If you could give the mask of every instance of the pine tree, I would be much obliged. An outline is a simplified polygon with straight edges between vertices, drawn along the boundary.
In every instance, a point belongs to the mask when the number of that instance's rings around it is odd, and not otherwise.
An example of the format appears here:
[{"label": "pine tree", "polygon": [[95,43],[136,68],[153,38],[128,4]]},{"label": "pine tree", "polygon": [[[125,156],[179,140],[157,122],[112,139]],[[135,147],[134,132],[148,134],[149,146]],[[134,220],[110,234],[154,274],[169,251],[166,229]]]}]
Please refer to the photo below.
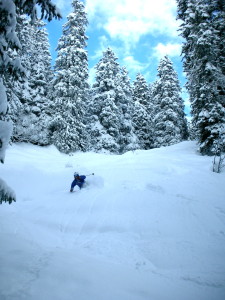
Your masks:
[{"label": "pine tree", "polygon": [[168,146],[179,142],[184,139],[186,130],[187,124],[184,113],[184,106],[183,101],[180,95],[181,90],[177,74],[174,70],[171,60],[166,55],[160,62],[158,68],[158,79],[155,84],[153,93],[154,97],[154,121],[155,143],[155,147]]},{"label": "pine tree", "polygon": [[[23,1],[1,0],[0,5],[0,20],[1,18],[0,26],[0,162],[4,163],[5,152],[12,130],[11,125],[5,119],[5,115],[7,111],[7,99],[5,85],[5,78],[7,78],[9,74],[13,74],[14,77],[17,78],[25,73],[18,59],[13,59],[9,54],[9,48],[16,51],[21,48],[20,42],[15,32],[17,22],[16,17],[17,13],[20,14],[23,12],[31,16],[31,20],[35,20],[37,16],[36,4],[37,3],[31,0]],[[55,5],[49,0],[41,0],[37,2],[41,8],[42,17],[48,18],[49,22],[53,17],[58,18],[61,17]],[[15,198],[15,196],[11,189],[1,180],[0,185],[0,204],[3,201],[11,203]]]},{"label": "pine tree", "polygon": [[[187,87],[190,97],[192,108],[193,124],[196,129],[198,138],[200,153],[212,155],[219,139],[224,135],[225,113],[225,52],[224,48],[225,28],[225,5],[223,1],[219,0],[187,0],[185,1],[178,1],[178,18],[182,19],[181,30],[181,35],[185,40],[182,51],[184,55],[184,69],[187,75]],[[225,140],[222,140],[222,147],[225,151]]]},{"label": "pine tree", "polygon": [[47,129],[50,116],[49,113],[49,100],[50,96],[49,91],[49,84],[53,77],[53,72],[51,68],[51,56],[49,51],[50,47],[48,38],[48,34],[45,27],[45,23],[42,21],[38,21],[35,25],[36,27],[34,39],[35,45],[36,45],[33,52],[35,59],[33,62],[33,66],[30,75],[30,84],[32,91],[32,108],[31,108],[33,119],[33,133],[29,134],[29,138],[30,142],[41,145],[45,145],[49,144],[48,133]]},{"label": "pine tree", "polygon": [[5,84],[7,91],[7,96],[9,104],[8,117],[12,121],[13,125],[13,129],[12,140],[16,137],[17,125],[19,121],[20,112],[25,104],[28,97],[28,87],[27,82],[28,78],[27,78],[30,68],[29,64],[31,55],[30,51],[31,47],[31,43],[32,35],[30,22],[26,15],[17,15],[17,22],[15,32],[20,41],[20,48],[16,51],[9,48],[7,52],[8,55],[14,62],[16,58],[20,59],[21,68],[25,69],[26,76],[22,77],[14,78],[16,77],[11,74],[9,72],[5,78]]},{"label": "pine tree", "polygon": [[133,101],[134,105],[132,118],[134,130],[134,132],[138,140],[139,148],[144,149],[151,149],[153,146],[153,139],[152,116],[152,105],[150,97],[150,93],[149,88],[146,81],[143,76],[139,73],[136,78],[133,84],[134,85],[133,90]]},{"label": "pine tree", "polygon": [[74,11],[67,16],[67,22],[63,27],[63,32],[57,46],[58,54],[55,65],[56,77],[53,83],[54,93],[53,98],[55,110],[55,116],[51,122],[50,127],[50,133],[52,142],[56,145],[59,150],[66,153],[72,152],[78,150],[85,151],[88,146],[88,137],[85,122],[85,112],[87,103],[88,81],[88,62],[87,53],[85,49],[87,38],[85,34],[85,30],[88,23],[83,3],[77,0],[73,0],[72,5]]},{"label": "pine tree", "polygon": [[103,56],[100,60],[96,66],[96,81],[93,87],[93,95],[92,108],[91,112],[93,116],[92,117],[92,125],[91,134],[93,143],[92,146],[95,150],[107,150],[111,152],[118,153],[120,149],[119,142],[120,129],[119,114],[119,110],[116,104],[116,84],[117,76],[119,72],[120,68],[113,50],[109,48],[103,52]]},{"label": "pine tree", "polygon": [[124,66],[117,75],[116,82],[116,106],[118,107],[119,127],[120,134],[119,137],[120,153],[123,153],[127,151],[137,149],[138,149],[136,135],[135,137],[132,121],[133,106],[132,95],[132,88],[130,80],[127,69]]},{"label": "pine tree", "polygon": [[20,16],[16,32],[20,39],[21,44],[21,48],[18,52],[21,61],[21,65],[26,69],[26,80],[14,81],[11,77],[7,85],[7,92],[9,96],[10,117],[14,124],[13,141],[28,142],[40,145],[44,145],[48,144],[47,117],[46,111],[48,106],[48,87],[53,75],[51,68],[51,58],[49,50],[49,45],[48,36],[43,21],[38,20],[33,24],[28,20],[26,15]]}]

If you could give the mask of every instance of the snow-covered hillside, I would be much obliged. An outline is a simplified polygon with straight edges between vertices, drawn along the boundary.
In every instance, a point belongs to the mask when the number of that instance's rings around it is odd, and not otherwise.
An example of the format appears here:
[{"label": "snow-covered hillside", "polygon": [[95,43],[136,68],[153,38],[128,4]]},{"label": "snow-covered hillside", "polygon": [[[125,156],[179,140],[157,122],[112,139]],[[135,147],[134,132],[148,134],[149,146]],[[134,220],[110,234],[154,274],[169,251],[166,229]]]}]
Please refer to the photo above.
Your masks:
[{"label": "snow-covered hillside", "polygon": [[[191,300],[225,300],[225,172],[219,174],[211,172],[212,158],[200,156],[196,152],[196,145],[192,142],[184,142],[173,146],[146,151],[129,152],[121,156],[91,153],[76,153],[72,156],[60,154],[53,146],[44,148],[24,144],[14,145],[7,150],[5,165],[1,166],[1,176],[17,193],[17,202],[10,205],[6,204],[0,205],[0,300],[7,300]],[[96,173],[88,177],[87,186],[83,190],[69,193],[74,171],[78,171],[82,174]]]}]

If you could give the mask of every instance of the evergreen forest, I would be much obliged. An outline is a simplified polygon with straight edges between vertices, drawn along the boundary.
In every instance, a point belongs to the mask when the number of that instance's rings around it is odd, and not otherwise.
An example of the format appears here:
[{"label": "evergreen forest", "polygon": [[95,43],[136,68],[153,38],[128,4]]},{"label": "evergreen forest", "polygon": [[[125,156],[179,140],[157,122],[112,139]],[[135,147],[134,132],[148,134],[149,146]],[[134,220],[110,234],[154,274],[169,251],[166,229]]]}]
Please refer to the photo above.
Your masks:
[{"label": "evergreen forest", "polygon": [[[42,146],[55,145],[59,151],[67,154],[77,151],[91,151],[121,154],[131,150],[142,149],[146,150],[175,144],[188,139],[194,139],[198,142],[200,154],[213,155],[225,152],[225,0],[177,0],[177,17],[181,22],[179,32],[184,41],[182,47],[183,68],[187,78],[186,87],[190,97],[192,122],[188,123],[184,111],[184,101],[181,96],[181,86],[172,62],[169,56],[162,57],[157,68],[157,79],[153,82],[147,82],[141,73],[137,74],[135,80],[131,82],[127,69],[119,64],[116,54],[109,46],[102,54],[101,58],[95,67],[96,73],[95,83],[89,84],[88,55],[87,48],[88,40],[86,33],[88,21],[84,3],[79,0],[72,0],[72,9],[63,28],[57,47],[57,56],[53,69],[51,63],[50,46],[44,20],[50,21],[54,18],[61,18],[56,6],[49,0],[40,0],[36,5],[33,1],[9,0],[1,0],[0,5],[0,159],[4,163],[5,150],[9,142],[24,142]],[[1,183],[1,201],[10,201],[10,194],[5,192],[5,185]],[[41,18],[37,17],[37,5],[41,12]]]}]

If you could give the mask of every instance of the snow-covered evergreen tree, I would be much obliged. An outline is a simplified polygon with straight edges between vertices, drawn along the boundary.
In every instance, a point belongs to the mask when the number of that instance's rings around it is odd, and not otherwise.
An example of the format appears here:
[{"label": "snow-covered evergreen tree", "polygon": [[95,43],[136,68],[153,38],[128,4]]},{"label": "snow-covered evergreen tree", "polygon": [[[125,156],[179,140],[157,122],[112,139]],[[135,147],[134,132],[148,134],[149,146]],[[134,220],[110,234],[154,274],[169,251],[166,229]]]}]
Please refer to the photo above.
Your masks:
[{"label": "snow-covered evergreen tree", "polygon": [[55,111],[55,115],[50,124],[50,133],[52,141],[60,151],[67,153],[79,150],[85,151],[88,146],[88,136],[85,123],[85,114],[87,102],[88,88],[88,63],[87,52],[85,48],[87,44],[87,38],[85,34],[86,27],[88,23],[84,5],[81,1],[77,0],[72,1],[73,12],[68,15],[66,24],[63,27],[63,32],[57,46],[58,54],[55,65],[56,77],[53,83],[54,92],[53,97]]},{"label": "snow-covered evergreen tree", "polygon": [[[25,71],[26,69],[26,76],[22,77],[14,78],[16,77],[9,73],[5,77],[5,83],[9,105],[8,117],[13,123],[13,129],[16,130],[16,124],[19,119],[19,112],[23,106],[26,101],[27,95],[27,90],[28,88],[26,83],[27,81],[27,72],[30,68],[29,64],[31,55],[30,54],[32,34],[30,28],[31,30],[30,22],[26,15],[17,15],[17,21],[16,28],[15,32],[20,41],[20,48],[16,51],[12,49],[8,48],[7,55],[13,60],[19,57],[21,66],[26,66]],[[15,135],[13,132],[12,139]]]},{"label": "snow-covered evergreen tree", "polygon": [[[6,121],[4,116],[7,111],[7,99],[5,85],[5,77],[11,74],[18,78],[18,76],[24,73],[23,69],[18,58],[15,59],[9,56],[9,49],[19,50],[21,46],[15,31],[17,22],[16,15],[23,12],[31,16],[31,20],[35,20],[37,15],[36,2],[30,0],[24,1],[2,0],[0,2],[0,75],[0,123],[0,161],[4,163],[5,150],[12,131],[10,124]],[[40,0],[38,3],[41,9],[42,17],[48,18],[49,21],[54,17],[61,17],[54,4],[49,0]],[[9,189],[5,183],[1,179],[0,186],[0,202],[7,201],[10,203],[15,199],[14,193]]]},{"label": "snow-covered evergreen tree", "polygon": [[[16,50],[20,48],[20,43],[17,36],[15,32],[16,20],[16,7],[13,1],[4,0],[0,2],[0,63],[0,162],[4,164],[5,156],[5,151],[9,141],[11,135],[12,129],[12,125],[7,119],[6,112],[7,114],[8,107],[6,91],[5,82],[5,78],[12,74],[15,76],[20,72],[23,73],[23,69],[21,67],[19,62],[8,55],[9,49]],[[3,180],[0,180],[0,203],[8,201],[10,203],[15,199],[15,195],[6,184]]]},{"label": "snow-covered evergreen tree", "polygon": [[21,65],[26,69],[26,76],[25,80],[20,80],[14,81],[12,77],[7,83],[7,92],[9,100],[9,104],[10,108],[9,112],[14,124],[13,141],[27,142],[42,145],[48,144],[47,115],[46,113],[48,105],[48,89],[49,83],[52,79],[53,73],[51,69],[51,58],[49,50],[49,45],[48,36],[43,21],[38,20],[32,25],[30,21],[24,14],[18,18],[16,33],[20,39],[21,48],[18,52],[21,61]]},{"label": "snow-covered evergreen tree", "polygon": [[136,149],[138,148],[136,134],[135,136],[133,127],[132,118],[133,109],[132,92],[132,88],[130,80],[127,69],[124,66],[117,75],[116,82],[116,106],[118,107],[119,129],[120,133],[119,137],[120,153],[123,153],[127,151]]},{"label": "snow-covered evergreen tree", "polygon": [[153,146],[153,138],[152,115],[152,103],[150,97],[150,93],[148,85],[143,75],[139,73],[136,78],[133,84],[134,85],[133,90],[133,103],[134,103],[132,119],[133,122],[134,132],[138,140],[139,148],[144,149],[151,149]]},{"label": "snow-covered evergreen tree", "polygon": [[91,119],[92,126],[91,130],[92,146],[96,151],[103,150],[107,150],[115,153],[119,153],[120,149],[119,141],[120,137],[120,123],[119,110],[116,104],[116,96],[117,78],[120,68],[115,55],[112,49],[108,48],[107,50],[103,52],[103,56],[100,60],[96,66],[96,81],[93,86],[93,97],[91,113],[92,115],[92,121]]},{"label": "snow-covered evergreen tree", "polygon": [[160,62],[158,68],[158,79],[155,83],[153,92],[154,100],[154,132],[155,140],[154,145],[155,147],[168,146],[177,143],[181,141],[185,138],[185,134],[187,130],[187,122],[185,118],[183,101],[180,95],[181,90],[177,74],[174,69],[171,61],[166,55]]},{"label": "snow-covered evergreen tree", "polygon": [[188,136],[189,140],[197,140],[197,136],[196,133],[197,135],[195,128],[193,127],[193,123],[190,121],[187,122],[188,132]]},{"label": "snow-covered evergreen tree", "polygon": [[[193,123],[197,131],[198,141],[200,145],[200,152],[203,154],[213,154],[218,140],[224,135],[225,113],[225,49],[224,45],[225,33],[225,5],[224,1],[218,0],[177,0],[178,6],[178,18],[182,20],[181,29],[181,35],[185,40],[182,51],[184,55],[184,69],[187,75],[187,88],[189,93],[192,106]],[[223,140],[223,150],[225,150],[225,140]]]}]

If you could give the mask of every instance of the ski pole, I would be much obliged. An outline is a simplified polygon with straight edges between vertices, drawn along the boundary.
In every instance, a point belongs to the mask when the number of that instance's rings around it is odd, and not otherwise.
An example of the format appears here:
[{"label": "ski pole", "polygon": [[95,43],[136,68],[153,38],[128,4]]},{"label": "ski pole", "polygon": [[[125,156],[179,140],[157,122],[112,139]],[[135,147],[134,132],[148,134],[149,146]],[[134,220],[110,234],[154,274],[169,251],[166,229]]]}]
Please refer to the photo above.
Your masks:
[{"label": "ski pole", "polygon": [[90,176],[95,174],[93,173],[89,174],[84,176]]}]

